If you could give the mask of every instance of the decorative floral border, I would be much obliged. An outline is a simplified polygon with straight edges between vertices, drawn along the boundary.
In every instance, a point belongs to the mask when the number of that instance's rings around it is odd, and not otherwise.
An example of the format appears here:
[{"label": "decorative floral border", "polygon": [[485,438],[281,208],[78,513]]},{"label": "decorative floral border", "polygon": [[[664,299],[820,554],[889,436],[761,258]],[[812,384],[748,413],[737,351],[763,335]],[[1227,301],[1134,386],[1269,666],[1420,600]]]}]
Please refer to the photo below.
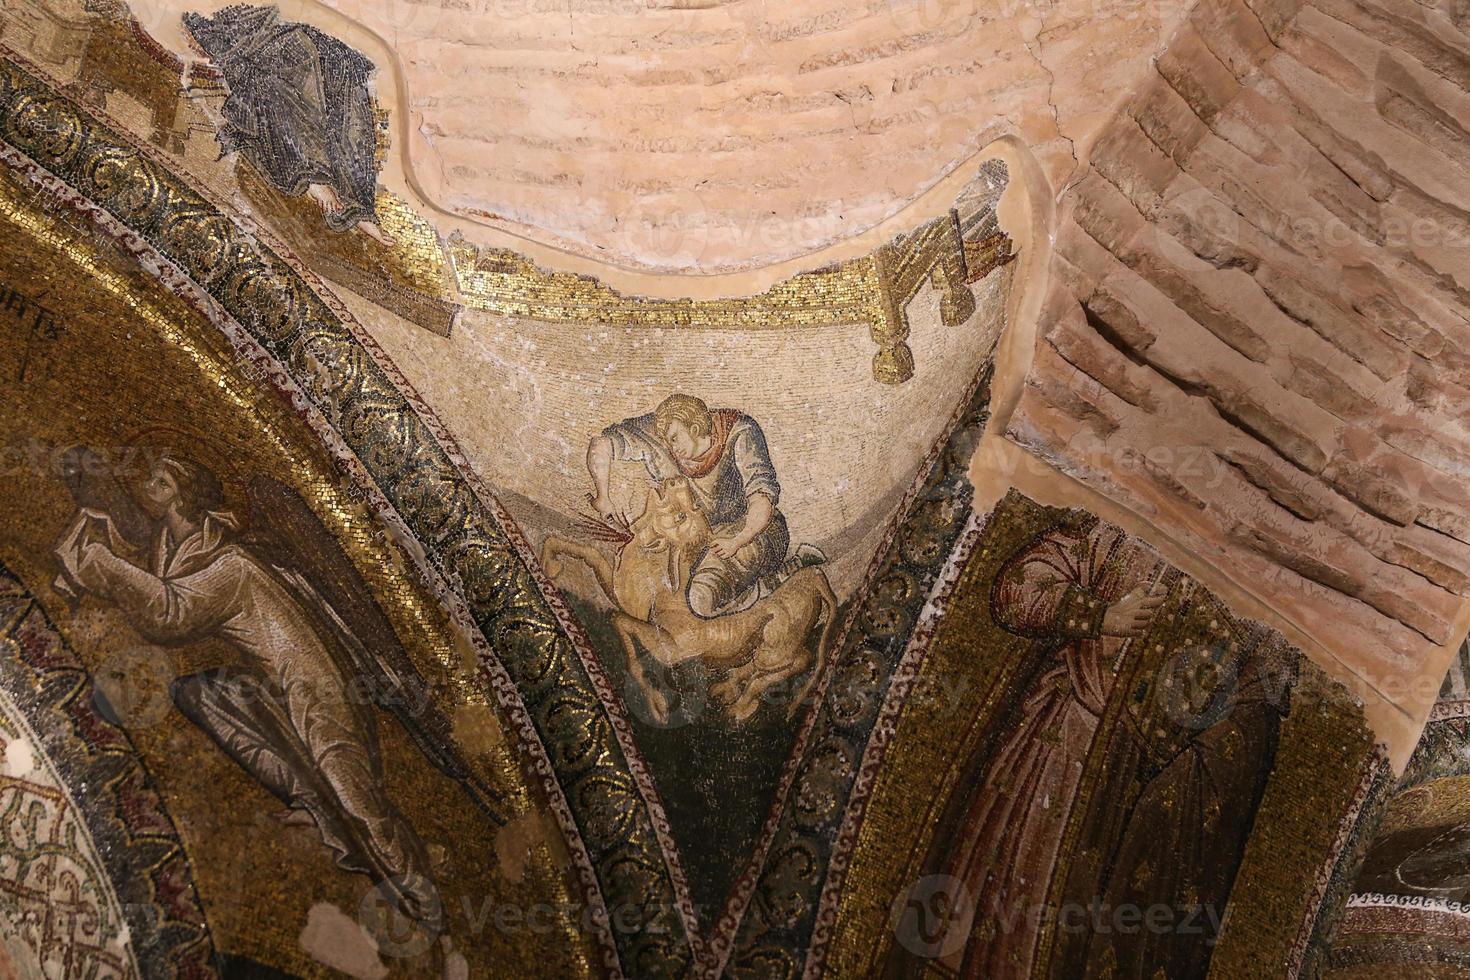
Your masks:
[{"label": "decorative floral border", "polygon": [[144,977],[176,977],[182,980],[203,980],[217,975],[213,944],[184,849],[167,809],[126,732],[99,714],[86,666],[70,649],[35,599],[6,567],[0,563],[0,684],[12,695],[77,804],[126,919],[130,946]]},{"label": "decorative floral border", "polygon": [[1382,745],[1375,743],[1372,753],[1364,761],[1361,781],[1340,821],[1334,848],[1313,881],[1313,899],[1289,953],[1288,977],[1315,976],[1320,972],[1320,964],[1330,950],[1331,941],[1346,908],[1354,905],[1350,891],[1396,783],[1386,752]]},{"label": "decorative floral border", "polygon": [[[989,418],[991,367],[986,367],[972,384],[902,508],[903,519],[890,530],[837,642],[838,652],[816,690],[819,707],[803,729],[777,798],[785,802],[774,817],[760,873],[736,884],[750,900],[731,947],[715,949],[732,975],[793,976],[802,972],[821,910],[838,900],[823,893],[829,874],[837,873],[832,888],[841,889],[841,865],[850,844],[840,833],[850,805],[871,789],[871,779],[863,779],[865,754],[897,678],[896,672],[912,640],[923,643],[928,634],[926,611],[935,598],[955,550],[965,547],[964,530],[971,525],[973,490],[967,474],[972,454]],[[861,683],[833,683],[844,670]]]},{"label": "decorative floral border", "polygon": [[[383,517],[422,544],[427,572],[461,603],[485,643],[481,669],[530,751],[578,865],[592,912],[588,917],[610,974],[677,975],[689,967],[693,954],[682,916],[668,917],[663,910],[680,907],[658,833],[659,814],[654,813],[624,750],[626,727],[600,705],[596,685],[523,555],[491,503],[466,481],[442,429],[425,420],[422,404],[406,396],[341,314],[292,265],[138,146],[52,90],[8,50],[0,60],[0,141],[4,162],[53,197],[81,211],[151,266],[166,286],[209,313],[259,374],[279,388],[320,435],[326,426],[340,447],[334,455],[354,477],[366,477]],[[606,908],[620,909],[620,924],[634,926],[613,936]]]},{"label": "decorative floral border", "polygon": [[1458,918],[1470,920],[1470,903],[1463,903],[1429,897],[1397,895],[1377,893],[1360,893],[1352,896],[1347,900],[1346,908],[1396,908],[1427,911],[1454,916]]}]

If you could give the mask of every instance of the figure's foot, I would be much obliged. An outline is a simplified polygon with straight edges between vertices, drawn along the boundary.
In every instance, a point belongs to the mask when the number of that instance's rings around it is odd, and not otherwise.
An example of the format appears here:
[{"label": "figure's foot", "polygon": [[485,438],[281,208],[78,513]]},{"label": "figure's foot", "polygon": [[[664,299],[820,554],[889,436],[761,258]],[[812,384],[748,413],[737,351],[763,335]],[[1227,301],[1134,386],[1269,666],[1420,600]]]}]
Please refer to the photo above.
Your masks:
[{"label": "figure's foot", "polygon": [[307,187],[306,193],[322,210],[329,217],[333,217],[341,212],[343,205],[340,197],[334,188],[329,185],[313,183]]},{"label": "figure's foot", "polygon": [[369,221],[361,221],[357,223],[356,228],[386,247],[394,247],[397,243],[396,238],[382,230],[376,223]]},{"label": "figure's foot", "polygon": [[716,706],[722,709],[729,707],[737,698],[739,694],[739,687],[732,678],[728,678],[712,685],[709,690],[709,696]]},{"label": "figure's foot", "polygon": [[730,714],[733,720],[742,724],[750,720],[759,708],[761,700],[758,696],[748,692],[748,693],[735,702],[730,709]]},{"label": "figure's foot", "polygon": [[303,809],[290,808],[281,811],[277,811],[274,815],[283,826],[294,827],[305,827],[310,828],[315,826],[315,822],[309,812]]},{"label": "figure's foot", "polygon": [[668,698],[662,691],[644,688],[644,703],[651,721],[662,726],[668,722],[670,714],[670,703]]},{"label": "figure's foot", "polygon": [[747,690],[755,676],[755,671],[737,669],[710,687],[709,692],[710,699],[722,710],[730,709],[742,696]]}]

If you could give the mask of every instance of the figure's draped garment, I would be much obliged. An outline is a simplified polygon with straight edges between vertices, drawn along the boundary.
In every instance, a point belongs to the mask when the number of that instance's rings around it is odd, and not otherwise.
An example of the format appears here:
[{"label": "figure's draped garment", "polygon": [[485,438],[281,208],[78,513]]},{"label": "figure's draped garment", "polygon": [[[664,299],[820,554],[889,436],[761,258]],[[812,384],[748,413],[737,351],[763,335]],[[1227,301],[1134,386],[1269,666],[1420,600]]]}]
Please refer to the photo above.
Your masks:
[{"label": "figure's draped garment", "polygon": [[435,911],[427,852],[420,838],[386,793],[372,710],[353,694],[348,677],[315,612],[303,605],[265,564],[228,537],[233,523],[227,515],[211,514],[197,532],[172,547],[166,527],[160,531],[150,571],[133,564],[103,546],[71,535],[72,547],[58,552],[67,576],[84,589],[116,604],[143,638],[167,647],[213,637],[227,642],[241,654],[238,665],[176,679],[172,695],[180,710],[214,739],[220,747],[286,805],[309,813],[341,868],[388,881],[422,912]]},{"label": "figure's draped garment", "polygon": [[342,211],[325,215],[329,227],[343,232],[362,220],[375,221],[377,121],[367,83],[375,68],[369,60],[340,41],[308,25],[281,22],[275,8],[236,5],[209,16],[189,12],[183,16],[190,33],[223,76],[229,88],[218,138],[222,153],[240,151],[272,186],[286,194],[301,194],[313,183],[333,187],[343,203]]},{"label": "figure's draped garment", "polygon": [[727,560],[707,551],[696,563],[689,582],[691,599],[703,591],[708,607],[694,609],[702,615],[717,615],[741,609],[756,601],[758,580],[779,570],[791,544],[786,520],[778,508],[780,488],[763,432],[754,419],[737,411],[716,409],[713,415],[725,417],[715,430],[716,441],[709,454],[713,465],[693,472],[679,466],[658,436],[655,415],[651,413],[608,426],[602,434],[611,441],[615,460],[643,463],[650,476],[659,481],[680,477],[686,478],[716,537],[737,535],[744,529],[751,495],[764,494],[774,506],[771,520],[759,534]]},{"label": "figure's draped garment", "polygon": [[951,925],[970,934],[969,943],[946,958],[964,977],[996,980],[1029,976],[1038,919],[1046,903],[1048,887],[1072,799],[1114,679],[1113,669],[1125,640],[1100,635],[1105,609],[1148,578],[1160,563],[1152,553],[1131,543],[1123,532],[1095,521],[1050,530],[1004,565],[994,586],[992,612],[997,622],[1009,632],[1056,646],[1051,656],[1055,663],[1030,689],[989,767],[985,785],[975,793],[949,864],[949,872],[963,882],[973,903],[973,915]]},{"label": "figure's draped garment", "polygon": [[1195,977],[1208,975],[1213,947],[1275,760],[1282,719],[1290,709],[1290,691],[1298,674],[1297,654],[1280,635],[1256,625],[1237,633],[1234,646],[1216,650],[1221,668],[1197,682],[1207,707],[1199,715],[1157,710],[1143,716],[1143,723],[1116,740],[1106,760],[1109,777],[1090,802],[1094,822],[1099,811],[1126,814],[1126,822],[1102,865],[1102,880],[1076,883],[1088,900],[1099,895],[1105,909],[1168,909],[1179,929],[1109,929],[1064,936],[1056,964],[1063,974],[1097,980],[1117,976]]}]

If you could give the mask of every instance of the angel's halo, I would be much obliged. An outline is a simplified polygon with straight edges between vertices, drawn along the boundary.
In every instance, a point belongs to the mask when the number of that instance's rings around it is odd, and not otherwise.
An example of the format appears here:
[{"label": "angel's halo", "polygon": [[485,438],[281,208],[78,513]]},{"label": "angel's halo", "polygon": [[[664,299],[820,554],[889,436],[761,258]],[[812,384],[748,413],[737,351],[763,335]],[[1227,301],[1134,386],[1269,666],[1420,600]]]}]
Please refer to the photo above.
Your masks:
[{"label": "angel's halo", "polygon": [[[239,452],[230,453],[214,439],[197,430],[170,424],[155,424],[138,429],[124,441],[125,448],[147,449],[151,459],[166,453],[177,453],[210,469],[219,481],[228,502],[243,503],[243,492],[249,477],[240,469],[245,457]],[[168,434],[172,439],[158,438]]]}]

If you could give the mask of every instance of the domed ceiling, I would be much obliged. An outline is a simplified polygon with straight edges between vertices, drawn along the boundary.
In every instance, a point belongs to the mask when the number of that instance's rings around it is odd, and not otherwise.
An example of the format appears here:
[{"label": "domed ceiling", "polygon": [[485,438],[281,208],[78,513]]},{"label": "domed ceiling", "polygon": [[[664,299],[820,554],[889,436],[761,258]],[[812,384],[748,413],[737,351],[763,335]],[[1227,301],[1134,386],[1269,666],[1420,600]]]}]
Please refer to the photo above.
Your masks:
[{"label": "domed ceiling", "polygon": [[1453,975],[1467,968],[1462,837],[1470,534],[1465,388],[1470,38],[1458,7],[1394,0],[1213,0],[1176,4],[799,3],[512,0],[239,3],[0,0],[0,421],[0,951],[12,977],[1191,977]]},{"label": "domed ceiling", "polygon": [[[383,185],[419,201],[439,227],[491,228],[630,268],[703,274],[768,266],[844,243],[890,219],[997,137],[1022,137],[1059,187],[1121,94],[1136,82],[1185,11],[1180,4],[1055,5],[881,0],[864,5],[824,2],[779,9],[751,0],[730,3],[546,2],[539,0],[369,0],[369,2],[283,4],[282,12],[350,42],[384,70],[375,94],[389,112],[393,143]],[[151,0],[129,8],[147,32],[175,55],[190,56],[181,14],[224,7]]]}]

